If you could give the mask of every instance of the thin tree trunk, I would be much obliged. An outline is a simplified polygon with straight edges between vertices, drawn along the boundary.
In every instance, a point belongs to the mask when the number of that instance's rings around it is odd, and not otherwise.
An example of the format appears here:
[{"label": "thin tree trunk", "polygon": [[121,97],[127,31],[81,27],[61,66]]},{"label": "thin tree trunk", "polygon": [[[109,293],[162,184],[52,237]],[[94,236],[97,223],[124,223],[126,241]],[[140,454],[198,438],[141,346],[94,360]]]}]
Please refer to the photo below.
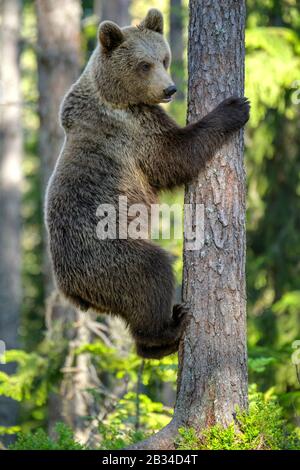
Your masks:
[{"label": "thin tree trunk", "polygon": [[129,10],[130,6],[130,0],[94,0],[94,12],[98,17],[100,21],[106,20],[110,20],[116,22],[120,27],[126,26],[130,24],[130,14]]},{"label": "thin tree trunk", "polygon": [[172,53],[172,67],[171,65],[172,76],[177,86],[178,91],[177,94],[177,99],[184,99],[183,84],[183,54],[184,50],[183,39],[183,15],[182,0],[170,0],[170,45]]},{"label": "thin tree trunk", "polygon": [[[188,251],[186,245],[184,253],[183,299],[190,304],[191,320],[180,348],[179,363],[178,390],[174,418],[170,424],[156,435],[134,448],[174,449],[174,437],[179,426],[192,426],[198,430],[216,423],[226,426],[234,420],[235,407],[247,408],[247,374],[245,288],[245,179],[243,161],[243,136],[241,131],[221,150],[194,183],[186,188],[185,204],[203,204],[205,208],[205,220],[204,245],[200,250]],[[226,97],[233,95],[243,96],[244,80],[244,46],[245,6],[243,1],[228,0],[221,2],[202,0],[190,0],[189,47],[189,68],[188,121],[193,122],[205,114]],[[186,222],[185,232],[190,228]]]},{"label": "thin tree trunk", "polygon": [[[0,339],[5,342],[6,349],[18,348],[18,329],[21,304],[21,250],[20,241],[21,165],[23,141],[22,135],[20,75],[19,62],[19,36],[21,24],[21,5],[19,0],[0,0],[1,34],[0,39],[0,122],[0,222],[1,226],[0,235]],[[10,426],[16,424],[18,407],[16,402],[8,398],[0,396],[0,425]],[[13,373],[15,368],[13,364],[0,366],[0,370],[8,373]],[[5,442],[9,441],[8,437]]]},{"label": "thin tree trunk", "polygon": [[[42,184],[44,193],[53,170],[63,142],[63,132],[58,119],[59,107],[63,97],[72,84],[78,78],[80,70],[80,21],[81,9],[79,0],[65,0],[61,2],[54,0],[36,0],[38,23],[38,74],[40,126],[39,135],[39,150],[42,161]],[[53,287],[53,278],[47,248],[44,252],[44,276],[47,295],[51,294]]]},{"label": "thin tree trunk", "polygon": [[[54,0],[36,0],[36,4],[38,23],[38,54],[40,137],[39,148],[42,161],[42,179],[44,194],[63,142],[63,131],[59,123],[58,117],[60,104],[65,94],[78,77],[80,72],[80,25],[81,9],[80,0],[65,0],[61,2]],[[86,424],[83,418],[90,413],[90,401],[86,397],[86,389],[91,383],[89,376],[89,355],[84,354],[76,356],[72,353],[74,344],[78,347],[90,340],[90,333],[82,319],[83,314],[63,302],[58,293],[53,293],[53,281],[51,265],[49,260],[46,237],[45,236],[44,263],[44,270],[46,290],[48,301],[47,315],[48,323],[48,332],[52,337],[53,341],[60,341],[64,339],[69,342],[69,351],[64,363],[71,367],[64,367],[64,377],[61,385],[60,394],[51,394],[49,401],[49,427],[52,432],[55,422],[63,420],[72,426],[77,439],[83,441],[87,439]],[[59,334],[53,324],[58,322],[61,326]],[[87,321],[89,315],[85,314]]]},{"label": "thin tree trunk", "polygon": [[92,364],[90,354],[86,353],[77,354],[76,350],[85,344],[89,344],[92,339],[91,330],[89,324],[91,321],[90,317],[86,312],[82,312],[67,307],[60,297],[55,291],[49,299],[46,318],[47,324],[47,331],[54,344],[67,341],[67,350],[62,369],[63,377],[59,389],[59,394],[52,394],[49,403],[49,425],[50,433],[53,434],[54,426],[58,421],[63,421],[73,429],[76,439],[83,443],[89,442],[94,443],[95,422],[86,420],[87,415],[97,417],[98,411],[92,395],[87,390],[93,388],[99,388],[100,381]]}]

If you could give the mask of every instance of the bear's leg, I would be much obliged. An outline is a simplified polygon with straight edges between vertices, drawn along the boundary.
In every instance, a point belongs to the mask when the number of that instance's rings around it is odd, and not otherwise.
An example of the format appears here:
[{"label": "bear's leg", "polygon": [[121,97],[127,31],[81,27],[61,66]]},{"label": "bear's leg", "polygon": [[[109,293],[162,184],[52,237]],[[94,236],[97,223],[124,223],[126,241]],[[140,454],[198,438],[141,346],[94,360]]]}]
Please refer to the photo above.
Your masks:
[{"label": "bear's leg", "polygon": [[185,326],[185,315],[188,308],[184,305],[177,305],[173,307],[173,274],[170,260],[167,254],[159,248],[151,245],[147,254],[141,252],[141,259],[144,260],[144,270],[140,272],[140,281],[139,286],[144,286],[144,292],[140,294],[140,298],[144,298],[143,305],[136,305],[135,307],[126,318],[137,346],[137,351],[142,357],[159,358],[172,353],[176,351]]},{"label": "bear's leg", "polygon": [[173,307],[173,318],[175,322],[180,322],[183,316],[184,317],[188,312],[189,308],[187,304],[185,303],[181,304],[175,304]]},{"label": "bear's leg", "polygon": [[[95,245],[93,256],[79,264],[80,269],[77,277],[73,279],[68,276],[61,276],[60,288],[68,298],[73,297],[73,302],[83,309],[90,308],[99,312],[110,312],[123,318],[127,324],[136,342],[141,355],[148,357],[159,357],[177,350],[179,341],[184,328],[184,307],[173,306],[174,283],[171,262],[168,254],[157,246],[146,241],[136,240],[122,240],[118,239]],[[70,272],[76,272],[78,268],[78,259]]]},{"label": "bear's leg", "polygon": [[66,295],[67,299],[74,305],[80,309],[81,311],[85,312],[89,310],[91,306],[91,304],[80,297],[81,296],[76,295],[72,295],[68,294],[70,295]]},{"label": "bear's leg", "polygon": [[[166,252],[156,245],[144,240],[113,240],[105,244],[105,258],[101,255],[93,257],[92,264],[99,260],[104,264],[95,266],[95,270],[89,269],[94,273],[102,271],[102,274],[97,277],[97,281],[87,283],[91,287],[96,284],[96,290],[91,299],[93,305],[109,305],[112,313],[122,316],[126,322],[136,342],[145,346],[157,346],[174,345],[181,336],[183,328],[184,311],[183,307],[175,307],[173,315],[174,280],[170,257]],[[95,299],[101,295],[101,303]]]},{"label": "bear's leg", "polygon": [[149,352],[157,348],[162,349],[164,348],[173,350],[167,354],[175,351],[178,347],[178,343],[184,329],[186,316],[188,309],[187,305],[183,304],[177,304],[173,306],[173,312],[171,318],[167,312],[166,315],[167,321],[165,321],[160,329],[154,328],[154,322],[146,328],[141,328],[140,330],[132,331],[133,335],[137,342],[138,349],[144,348],[145,352],[149,348]]},{"label": "bear's leg", "polygon": [[149,326],[144,328],[138,329],[131,329],[132,334],[136,341],[139,344],[151,347],[162,346],[169,346],[177,343],[181,336],[184,328],[184,317],[182,317],[180,321],[174,322],[172,318],[170,321],[164,323],[161,328],[148,325]]},{"label": "bear's leg", "polygon": [[146,359],[158,359],[176,352],[178,349],[179,341],[177,341],[172,344],[168,345],[156,346],[146,346],[140,343],[136,343],[137,349],[137,354],[142,357]]},{"label": "bear's leg", "polygon": [[[141,342],[137,341],[136,346],[138,355],[146,359],[159,359],[165,356],[172,354],[178,350],[179,343],[179,339],[174,340],[174,336],[172,335],[172,339],[170,343],[166,341],[162,343],[161,338],[159,341],[160,345],[149,345],[150,341],[150,337],[148,340]],[[173,313],[172,317],[176,325],[180,325],[180,336],[184,329],[186,315],[188,312],[188,304],[177,304],[173,306]]]}]

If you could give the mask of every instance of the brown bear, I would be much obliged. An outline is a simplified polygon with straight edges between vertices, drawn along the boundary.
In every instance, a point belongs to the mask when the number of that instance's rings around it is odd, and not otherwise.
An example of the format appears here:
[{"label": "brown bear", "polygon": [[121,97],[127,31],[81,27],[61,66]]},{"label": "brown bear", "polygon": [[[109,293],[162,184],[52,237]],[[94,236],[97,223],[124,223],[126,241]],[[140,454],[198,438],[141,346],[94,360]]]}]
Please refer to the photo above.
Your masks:
[{"label": "brown bear", "polygon": [[141,203],[149,207],[157,201],[158,191],[190,182],[228,139],[246,123],[249,117],[249,104],[246,99],[233,97],[226,100],[197,123],[180,128],[158,104],[170,100],[176,89],[168,73],[171,57],[169,46],[163,36],[163,16],[158,10],[151,9],[140,25],[121,28],[109,20],[100,24],[98,44],[81,76],[64,98],[61,109],[61,122],[65,132],[65,141],[55,169],[48,186],[46,201],[46,221],[50,244],[50,250],[57,287],[69,301],[81,309],[122,316],[135,340],[138,354],[143,357],[158,358],[176,351],[183,331],[185,308],[179,305],[173,306],[173,292],[174,284],[171,262],[167,253],[149,240],[129,237],[99,238],[97,231],[99,205],[108,204],[116,209],[117,224],[120,216],[119,197],[126,196],[128,204]]}]

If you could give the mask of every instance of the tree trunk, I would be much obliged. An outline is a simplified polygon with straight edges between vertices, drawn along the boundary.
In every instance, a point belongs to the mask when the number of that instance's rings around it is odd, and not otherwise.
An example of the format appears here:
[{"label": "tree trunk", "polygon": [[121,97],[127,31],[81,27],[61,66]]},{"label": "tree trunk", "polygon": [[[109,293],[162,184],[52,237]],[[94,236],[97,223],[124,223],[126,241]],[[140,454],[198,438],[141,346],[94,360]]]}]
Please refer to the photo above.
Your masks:
[{"label": "tree trunk", "polygon": [[[207,426],[217,423],[227,425],[232,421],[236,404],[243,409],[247,406],[246,302],[245,283],[245,175],[243,161],[243,135],[242,130],[224,147],[197,180],[186,189],[185,204],[202,203],[205,209],[204,245],[201,250],[184,251],[183,299],[190,303],[192,316],[180,356],[180,377],[176,413],[185,414],[185,422],[199,426]],[[190,4],[191,10],[189,56],[189,94],[188,121],[193,122],[225,98],[233,95],[244,96],[244,50],[245,6],[243,1],[227,0],[219,3],[193,0]],[[193,369],[193,376],[188,372]]]},{"label": "tree trunk", "polygon": [[177,100],[184,98],[183,85],[183,54],[184,50],[183,39],[183,15],[182,0],[170,0],[170,45],[172,53],[172,64],[171,68],[172,76],[177,86],[178,91],[176,96]]},{"label": "tree trunk", "polygon": [[[61,102],[65,94],[78,77],[80,72],[80,21],[81,11],[80,0],[65,0],[61,2],[54,0],[36,0],[36,4],[38,23],[38,56],[40,135],[39,150],[42,161],[42,184],[44,193],[61,149],[63,141],[63,131],[59,123],[58,115]],[[48,298],[48,332],[54,341],[65,339],[69,342],[69,351],[65,361],[64,374],[60,394],[52,394],[49,399],[49,427],[51,432],[55,423],[63,420],[72,426],[77,439],[83,441],[88,438],[83,417],[90,414],[90,401],[85,397],[87,384],[91,385],[88,366],[89,356],[85,354],[76,356],[72,353],[74,344],[77,346],[90,341],[90,333],[82,319],[82,313],[67,305],[60,298],[58,293],[53,293],[53,282],[52,271],[47,248],[47,242],[45,236],[44,251],[44,270],[46,290]],[[61,326],[59,335],[53,325],[57,321]],[[71,382],[72,394],[68,391]],[[89,315],[85,314],[87,321]]]},{"label": "tree trunk", "polygon": [[[54,0],[36,0],[38,24],[38,74],[40,126],[39,135],[39,151],[42,161],[42,184],[44,193],[53,170],[63,142],[63,131],[59,123],[58,116],[60,104],[64,95],[79,76],[80,68],[80,21],[81,9],[79,0],[65,0],[61,2]],[[44,254],[44,272],[45,286],[47,295],[51,294],[53,287],[53,278],[47,250],[45,247]]]},{"label": "tree trunk", "polygon": [[[0,70],[0,211],[1,228],[0,233],[0,339],[5,342],[6,349],[13,349],[18,347],[17,333],[18,329],[21,304],[21,252],[20,237],[21,169],[22,149],[23,145],[21,117],[21,102],[19,56],[19,44],[21,16],[20,0],[0,0],[1,33],[0,40],[0,57],[1,61]],[[0,396],[0,425],[11,426],[16,424],[18,407],[16,402],[8,398]],[[13,373],[15,368],[13,364],[1,365],[0,370],[9,373]],[[5,438],[5,443],[9,442],[9,438]]]},{"label": "tree trunk", "polygon": [[68,346],[62,369],[63,377],[60,385],[58,394],[52,393],[49,400],[49,430],[53,436],[54,426],[58,421],[63,421],[73,429],[76,438],[79,442],[86,443],[89,441],[93,443],[95,428],[95,422],[86,420],[87,415],[96,417],[98,413],[93,397],[87,390],[98,387],[100,383],[95,370],[91,362],[90,354],[86,353],[77,354],[76,351],[82,345],[91,343],[92,337],[90,326],[91,320],[89,315],[85,312],[81,312],[66,306],[56,291],[49,299],[46,318],[47,322],[47,331],[54,344],[63,341],[67,341]]},{"label": "tree trunk", "polygon": [[98,17],[100,21],[106,20],[110,20],[116,22],[120,27],[126,26],[130,24],[130,14],[129,10],[130,6],[130,0],[94,0],[94,12]]},{"label": "tree trunk", "polygon": [[[226,426],[233,421],[236,405],[245,410],[247,406],[247,373],[245,289],[245,178],[243,162],[243,135],[241,131],[221,150],[194,183],[186,187],[185,204],[203,204],[205,208],[204,246],[198,250],[188,251],[185,244],[184,258],[183,299],[190,304],[191,319],[179,351],[179,369],[177,398],[173,420],[166,428],[134,448],[173,449],[178,426],[192,426],[198,430],[216,423]],[[245,6],[243,1],[228,0],[221,2],[202,0],[190,0],[189,47],[189,70],[188,121],[192,122],[204,115],[225,98],[234,95],[243,96],[244,82],[244,46]],[[186,221],[185,233],[191,228]]]}]

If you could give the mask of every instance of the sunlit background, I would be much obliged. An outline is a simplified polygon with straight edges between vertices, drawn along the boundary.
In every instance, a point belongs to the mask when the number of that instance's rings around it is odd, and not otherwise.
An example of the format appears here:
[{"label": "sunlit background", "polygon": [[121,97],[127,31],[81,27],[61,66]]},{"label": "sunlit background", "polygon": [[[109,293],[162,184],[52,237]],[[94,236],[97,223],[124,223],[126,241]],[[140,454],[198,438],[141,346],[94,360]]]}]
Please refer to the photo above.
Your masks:
[{"label": "sunlit background", "polygon": [[[0,212],[1,218],[0,255],[0,338],[7,343],[6,362],[12,366],[7,376],[7,365],[0,366],[0,431],[6,444],[20,430],[26,433],[40,427],[51,431],[57,422],[63,421],[70,425],[80,439],[102,443],[103,448],[121,447],[135,433],[143,434],[158,429],[170,420],[175,397],[177,357],[143,363],[136,355],[123,325],[115,321],[88,319],[69,311],[61,320],[60,309],[69,310],[52,294],[52,303],[46,302],[52,290],[45,250],[42,210],[46,176],[52,164],[43,157],[45,146],[51,146],[51,141],[60,142],[61,137],[56,118],[58,109],[52,114],[43,108],[52,98],[43,87],[43,61],[56,65],[55,44],[46,51],[54,57],[43,57],[34,1],[24,0],[19,18],[15,16],[15,27],[21,31],[18,43],[19,69],[12,71],[12,99],[4,86],[6,78],[1,75],[0,122]],[[264,400],[273,395],[279,403],[289,427],[299,425],[300,400],[299,373],[297,378],[297,350],[300,344],[300,305],[300,2],[296,0],[247,0],[246,58],[246,95],[252,102],[251,118],[245,135],[246,149],[245,159],[248,186],[247,205],[247,263],[249,378],[251,391],[263,392]],[[111,19],[121,25],[139,22],[151,6],[161,8],[165,18],[165,34],[170,40],[173,53],[172,75],[179,89],[176,100],[165,107],[181,125],[186,119],[188,0],[124,0],[106,2],[97,0],[67,1],[81,7],[80,36],[80,54],[76,59],[83,68],[95,45],[97,27],[101,19]],[[174,255],[174,268],[180,293],[182,263],[182,242],[177,240],[165,241],[160,243]],[[14,155],[5,157],[5,130],[11,119],[18,120],[13,124],[13,139],[19,132]],[[183,203],[183,188],[176,193],[162,195],[162,201]],[[69,28],[68,11],[60,0],[50,0],[59,5],[59,17]],[[3,42],[0,68],[4,69],[9,50],[4,50]],[[76,390],[76,379],[86,384],[84,396]],[[59,77],[54,102],[61,99]],[[85,419],[79,423],[75,415],[77,411]],[[21,97],[16,90],[18,78],[21,86]],[[0,12],[2,33],[6,25]],[[21,214],[21,224],[17,223],[19,209]],[[80,376],[80,367],[85,369],[84,377]]]}]

